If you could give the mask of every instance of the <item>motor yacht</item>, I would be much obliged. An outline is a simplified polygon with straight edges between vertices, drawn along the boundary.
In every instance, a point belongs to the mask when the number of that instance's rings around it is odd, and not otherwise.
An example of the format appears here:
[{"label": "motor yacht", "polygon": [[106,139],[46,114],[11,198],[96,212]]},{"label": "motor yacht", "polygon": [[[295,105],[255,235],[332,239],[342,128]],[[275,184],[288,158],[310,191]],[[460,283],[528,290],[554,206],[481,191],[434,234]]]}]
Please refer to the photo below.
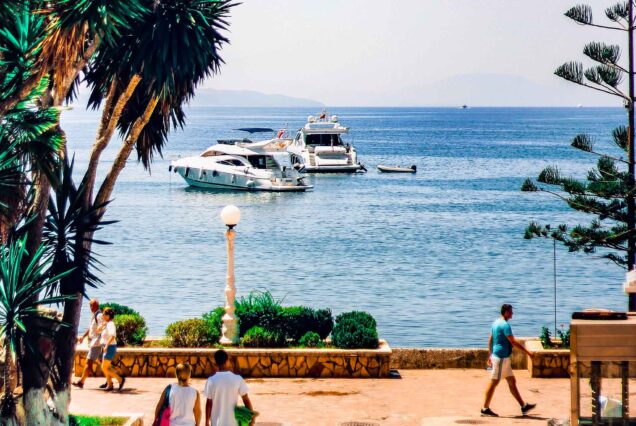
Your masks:
[{"label": "motor yacht", "polygon": [[188,184],[195,187],[214,189],[283,192],[304,191],[314,188],[304,182],[305,176],[293,167],[286,149],[292,140],[278,137],[273,139],[257,142],[251,142],[219,143],[208,148],[200,156],[183,158],[173,161],[168,169],[179,174]]},{"label": "motor yacht", "polygon": [[291,155],[291,161],[295,168],[310,173],[363,172],[367,169],[357,161],[357,154],[355,148],[342,140],[342,135],[347,134],[350,129],[340,124],[336,115],[327,118],[327,114],[325,110],[317,117],[309,116],[307,122],[297,133],[292,143],[286,148]]}]

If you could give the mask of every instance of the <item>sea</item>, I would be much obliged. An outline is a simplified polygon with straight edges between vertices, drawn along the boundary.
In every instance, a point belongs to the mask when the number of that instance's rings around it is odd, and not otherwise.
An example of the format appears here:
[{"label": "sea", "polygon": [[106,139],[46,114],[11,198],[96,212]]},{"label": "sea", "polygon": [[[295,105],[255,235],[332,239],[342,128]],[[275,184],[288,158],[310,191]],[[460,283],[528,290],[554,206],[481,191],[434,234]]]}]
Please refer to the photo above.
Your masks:
[{"label": "sea", "polygon": [[[170,134],[168,143],[149,171],[137,162],[134,152],[117,182],[107,219],[119,221],[100,230],[96,237],[113,244],[95,248],[103,265],[99,274],[104,284],[88,291],[88,296],[133,307],[146,318],[149,335],[160,336],[172,321],[197,317],[224,303],[226,275],[225,229],[218,214],[225,205],[237,205],[242,219],[236,228],[235,259],[237,298],[244,297],[253,291],[268,291],[285,305],[304,305],[332,309],[334,315],[351,310],[367,311],[376,318],[380,336],[396,347],[485,347],[491,325],[503,303],[513,304],[516,313],[510,323],[516,336],[537,336],[543,326],[566,330],[572,312],[588,308],[627,309],[627,298],[622,289],[625,271],[597,254],[573,253],[547,239],[524,240],[524,230],[531,221],[553,224],[588,224],[592,218],[572,211],[562,200],[547,193],[521,193],[520,185],[549,165],[557,165],[564,175],[584,178],[599,157],[570,148],[571,139],[580,132],[594,136],[597,150],[620,156],[612,143],[611,130],[627,121],[623,108],[330,108],[350,130],[347,141],[353,144],[369,172],[362,174],[334,174],[309,176],[314,191],[303,193],[214,192],[189,188],[179,175],[168,172],[170,160],[198,154],[221,138],[245,136],[234,129],[249,127],[285,128],[293,136],[310,115],[320,112],[312,108],[245,108],[189,107],[186,127]],[[85,170],[100,114],[77,107],[63,113],[62,121],[78,179]],[[376,165],[417,165],[417,174],[381,174]],[[102,158],[100,177],[105,174],[122,140],[113,140]],[[82,322],[89,318],[86,305]]]}]

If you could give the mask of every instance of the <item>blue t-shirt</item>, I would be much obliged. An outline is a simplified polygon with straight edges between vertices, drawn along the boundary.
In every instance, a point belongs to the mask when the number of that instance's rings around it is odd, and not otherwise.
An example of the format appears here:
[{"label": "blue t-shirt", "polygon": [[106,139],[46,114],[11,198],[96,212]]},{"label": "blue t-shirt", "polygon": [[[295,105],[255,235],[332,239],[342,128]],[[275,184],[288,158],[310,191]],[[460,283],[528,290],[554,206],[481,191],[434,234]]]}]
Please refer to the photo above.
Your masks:
[{"label": "blue t-shirt", "polygon": [[499,358],[506,358],[510,356],[512,352],[512,345],[507,337],[513,335],[511,328],[507,321],[502,318],[498,318],[493,324],[491,329],[492,337],[492,354]]}]

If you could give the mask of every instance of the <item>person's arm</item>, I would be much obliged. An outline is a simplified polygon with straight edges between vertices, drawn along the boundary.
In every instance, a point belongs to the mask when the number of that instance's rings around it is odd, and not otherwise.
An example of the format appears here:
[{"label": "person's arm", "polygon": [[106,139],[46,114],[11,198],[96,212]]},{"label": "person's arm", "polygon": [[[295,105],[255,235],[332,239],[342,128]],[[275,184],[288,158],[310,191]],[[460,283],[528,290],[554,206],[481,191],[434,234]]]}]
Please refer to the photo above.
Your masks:
[{"label": "person's arm", "polygon": [[492,358],[491,360],[492,354],[492,346],[493,340],[492,331],[489,335],[488,344],[488,351],[489,351],[487,363],[488,366],[492,366]]},{"label": "person's arm", "polygon": [[199,426],[201,420],[201,416],[200,397],[199,393],[197,390],[196,396],[196,400],[194,406],[194,411],[195,422],[195,426]]},{"label": "person's arm", "polygon": [[254,410],[250,399],[248,394],[244,394],[246,395],[242,395],[241,397],[246,408],[247,408],[251,411],[254,412]]},{"label": "person's arm", "polygon": [[533,353],[527,349],[524,345],[516,341],[515,337],[511,335],[509,336],[507,336],[507,337],[509,341],[513,346],[518,348],[532,358],[533,354]]},{"label": "person's arm", "polygon": [[208,426],[210,423],[211,414],[212,410],[212,399],[208,398],[206,401],[206,407],[205,411],[206,417],[205,425],[203,426]]},{"label": "person's arm", "polygon": [[162,407],[164,402],[166,391],[167,387],[166,389],[164,389],[158,402],[155,411],[155,416],[154,420],[155,422],[157,421]]},{"label": "person's arm", "polygon": [[87,329],[85,333],[82,336],[78,337],[77,342],[81,344],[86,337],[87,337],[89,333],[89,329]]}]

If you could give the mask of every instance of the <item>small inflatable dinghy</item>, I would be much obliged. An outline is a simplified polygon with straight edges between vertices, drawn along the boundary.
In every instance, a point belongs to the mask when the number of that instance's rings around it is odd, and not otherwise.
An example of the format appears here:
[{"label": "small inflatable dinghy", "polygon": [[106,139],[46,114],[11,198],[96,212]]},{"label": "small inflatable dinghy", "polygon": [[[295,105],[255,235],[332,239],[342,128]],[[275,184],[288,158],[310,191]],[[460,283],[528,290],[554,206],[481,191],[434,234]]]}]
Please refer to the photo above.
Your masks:
[{"label": "small inflatable dinghy", "polygon": [[390,166],[382,165],[378,165],[377,168],[380,172],[387,173],[416,173],[417,169],[416,165],[413,165],[410,167]]}]

